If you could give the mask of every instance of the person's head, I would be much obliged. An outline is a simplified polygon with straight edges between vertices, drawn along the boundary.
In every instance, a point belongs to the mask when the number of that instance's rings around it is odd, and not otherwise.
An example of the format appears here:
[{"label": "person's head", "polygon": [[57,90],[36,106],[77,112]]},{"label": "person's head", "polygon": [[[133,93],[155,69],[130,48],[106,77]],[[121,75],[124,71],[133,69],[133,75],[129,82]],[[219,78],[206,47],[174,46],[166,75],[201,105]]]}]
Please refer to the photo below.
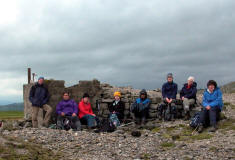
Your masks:
[{"label": "person's head", "polygon": [[119,101],[121,97],[121,93],[117,91],[117,92],[114,93],[114,97],[116,101]]},{"label": "person's head", "polygon": [[140,92],[140,98],[142,99],[146,99],[147,97],[147,93],[145,89],[142,89]]},{"label": "person's head", "polygon": [[207,84],[207,88],[208,88],[210,92],[213,92],[216,87],[217,89],[217,85],[216,81],[212,80],[209,80]]},{"label": "person's head", "polygon": [[42,85],[44,81],[44,77],[39,77],[38,80],[38,84]]},{"label": "person's head", "polygon": [[83,97],[83,101],[86,103],[90,102],[89,101],[89,94],[88,93],[84,93]]},{"label": "person's head", "polygon": [[193,84],[195,79],[193,76],[190,76],[187,81],[187,82],[189,86]]},{"label": "person's head", "polygon": [[173,81],[173,74],[172,73],[168,73],[167,76],[167,81],[170,83],[174,82]]},{"label": "person's head", "polygon": [[65,100],[69,100],[70,98],[70,93],[68,92],[64,92],[63,95],[63,99]]}]

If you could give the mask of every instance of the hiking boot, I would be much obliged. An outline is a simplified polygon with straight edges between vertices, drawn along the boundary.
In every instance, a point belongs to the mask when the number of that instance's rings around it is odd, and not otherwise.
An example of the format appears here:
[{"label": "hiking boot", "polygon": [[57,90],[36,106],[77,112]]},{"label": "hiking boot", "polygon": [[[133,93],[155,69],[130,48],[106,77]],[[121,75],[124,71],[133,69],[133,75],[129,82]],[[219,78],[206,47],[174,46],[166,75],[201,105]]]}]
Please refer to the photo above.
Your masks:
[{"label": "hiking boot", "polygon": [[185,113],[184,121],[185,120],[186,121],[190,119],[190,113],[189,112]]},{"label": "hiking boot", "polygon": [[141,121],[140,126],[143,127],[144,127],[145,123],[145,119],[144,117]]},{"label": "hiking boot", "polygon": [[204,128],[203,125],[199,125],[198,132],[198,133],[202,133]]},{"label": "hiking boot", "polygon": [[171,121],[175,121],[175,117],[174,114],[171,114],[171,118],[170,119]]},{"label": "hiking boot", "polygon": [[209,132],[215,132],[217,129],[216,125],[212,126],[209,130]]}]

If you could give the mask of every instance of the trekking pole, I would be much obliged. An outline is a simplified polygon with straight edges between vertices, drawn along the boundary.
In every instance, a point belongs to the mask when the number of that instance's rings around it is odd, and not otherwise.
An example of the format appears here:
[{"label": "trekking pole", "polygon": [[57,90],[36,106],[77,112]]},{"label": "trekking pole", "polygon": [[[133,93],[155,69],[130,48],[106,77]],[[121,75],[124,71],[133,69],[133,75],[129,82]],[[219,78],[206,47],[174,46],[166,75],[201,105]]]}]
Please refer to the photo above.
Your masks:
[{"label": "trekking pole", "polygon": [[123,127],[133,124],[135,122],[131,122],[129,123],[118,126],[120,127],[118,128]]},{"label": "trekking pole", "polygon": [[198,129],[199,125],[197,125],[197,127],[193,130],[192,134],[192,136],[197,129]]}]

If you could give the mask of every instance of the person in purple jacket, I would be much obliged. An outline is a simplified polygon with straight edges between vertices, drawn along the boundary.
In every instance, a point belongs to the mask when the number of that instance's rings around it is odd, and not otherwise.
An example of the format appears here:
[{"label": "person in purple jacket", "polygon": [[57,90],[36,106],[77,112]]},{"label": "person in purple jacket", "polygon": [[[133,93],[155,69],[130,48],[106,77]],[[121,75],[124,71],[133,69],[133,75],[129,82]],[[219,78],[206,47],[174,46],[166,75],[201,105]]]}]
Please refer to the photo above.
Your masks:
[{"label": "person in purple jacket", "polygon": [[79,121],[77,114],[78,116],[78,109],[77,104],[74,100],[70,99],[70,95],[69,92],[64,92],[63,95],[63,100],[58,103],[56,109],[56,113],[58,114],[57,121],[57,126],[61,129],[65,129],[65,125],[64,123],[67,118],[71,123],[71,128],[75,130],[81,130],[81,126],[80,119]]}]

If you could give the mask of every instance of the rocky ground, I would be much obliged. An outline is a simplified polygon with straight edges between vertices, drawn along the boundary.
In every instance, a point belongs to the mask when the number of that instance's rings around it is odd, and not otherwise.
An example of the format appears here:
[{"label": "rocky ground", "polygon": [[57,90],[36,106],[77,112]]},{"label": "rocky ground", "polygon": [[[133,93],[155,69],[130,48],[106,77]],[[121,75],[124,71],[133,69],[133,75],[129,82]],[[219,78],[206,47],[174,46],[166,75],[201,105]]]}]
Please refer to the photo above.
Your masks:
[{"label": "rocky ground", "polygon": [[[2,127],[0,137],[0,159],[83,159],[99,159],[103,160],[110,159],[155,159],[170,159],[187,159],[235,159],[235,94],[225,94],[224,96],[225,108],[223,112],[226,118],[219,123],[219,129],[214,133],[210,133],[206,130],[200,134],[197,133],[188,126],[189,121],[177,120],[174,122],[162,122],[156,121],[148,122],[144,128],[138,129],[133,125],[123,127],[112,133],[96,133],[84,130],[75,132],[73,131],[64,131],[44,128],[38,129],[17,127],[20,122],[12,122],[12,126],[8,127]],[[140,131],[141,135],[140,137],[136,137],[132,136],[133,131]]]}]

